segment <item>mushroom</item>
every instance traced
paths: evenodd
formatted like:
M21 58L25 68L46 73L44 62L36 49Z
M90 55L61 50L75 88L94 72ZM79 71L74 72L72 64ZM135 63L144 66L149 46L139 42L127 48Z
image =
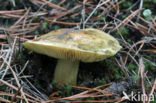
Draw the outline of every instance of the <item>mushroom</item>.
M78 30L74 29L61 29L54 31L52 31L33 40L29 40L24 43L25 48L29 49L29 50L42 54L52 57L57 58L58 60L55 70L54 75L54 80L56 80L59 84L63 84L76 85L77 81L77 77L79 66L79 62L97 62L114 55L121 49L121 47L119 43L115 38L108 34L102 31L96 29L90 28L86 29L82 29Z

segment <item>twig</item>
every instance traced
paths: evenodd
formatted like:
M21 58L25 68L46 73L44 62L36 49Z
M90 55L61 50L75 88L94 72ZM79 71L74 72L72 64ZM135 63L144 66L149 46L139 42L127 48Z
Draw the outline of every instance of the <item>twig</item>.
M44 4L45 5L46 3L49 7L57 9L66 10L66 9L55 4L45 0L30 0L32 3L37 4Z
M1 97L0 96L0 100L1 102L10 103L10 101L5 99Z
M0 11L0 14L13 14L11 13L16 14L24 14L22 13L26 10L20 9L22 10L15 10L11 11L13 10L5 11Z
M18 94L19 94L21 87L19 88L18 89L14 95L15 96L12 96L10 103L14 103L13 102Z
M18 89L18 88L12 85L5 81L1 79L0 78L0 82L2 82L4 84L17 91ZM25 93L26 96L38 102L40 102L40 100L29 95L30 94ZM21 91L20 90L20 92L21 92Z
M153 93L154 93L154 89L156 89L156 78L153 85L153 86L148 96L148 100L147 103L150 103L150 99Z
M141 79L141 84L143 95L143 103L147 102L146 101L146 97L144 96L146 96L146 92L144 84L144 65L142 57L141 57L139 61L139 72Z
M20 89L21 86L17 77L16 74L12 68L4 58L2 56L3 61L7 64L13 75L18 86ZM22 87L21 89L21 93L23 97L26 102L27 103L29 103L25 95L25 92L24 94Z
M12 97L16 94L13 94L5 92L0 91L0 95L3 96L8 96ZM29 99L28 100L29 102L34 103L42 103L40 102ZM24 100L24 98L20 96L17 95L16 98ZM10 103L10 101L8 102Z
M10 29L11 29L15 28L13 27L20 23L23 18L27 16L30 10L30 7L26 12L21 18L17 20L15 24L10 27Z
M114 31L118 29L122 26L122 27L126 25L129 21L139 13L142 9L139 9L133 12L125 19L117 26L111 31Z
M87 22L91 17L98 8L103 5L109 2L111 0L107 0L101 3L102 0L100 0L97 6L96 7L91 13L86 20L85 20L83 25L85 25Z

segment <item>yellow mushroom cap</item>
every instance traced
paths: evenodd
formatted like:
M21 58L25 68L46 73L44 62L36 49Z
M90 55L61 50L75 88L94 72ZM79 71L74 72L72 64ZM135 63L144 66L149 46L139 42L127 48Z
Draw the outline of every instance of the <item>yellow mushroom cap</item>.
M34 40L29 40L24 43L25 48L26 48L35 52L46 55L56 58L60 59L64 59L79 60L85 62L91 62L100 61L108 57L115 55L121 48L120 44L119 43L115 38L108 34L102 31L96 29L90 28L88 29L82 29L78 30L72 29L60 29L56 31L52 31L46 34L41 36Z

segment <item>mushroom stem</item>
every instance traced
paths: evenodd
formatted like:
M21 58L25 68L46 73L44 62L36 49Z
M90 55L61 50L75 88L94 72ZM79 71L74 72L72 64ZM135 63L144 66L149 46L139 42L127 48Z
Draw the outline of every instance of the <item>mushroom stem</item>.
M63 85L65 84L72 85L76 85L77 81L77 77L79 65L79 61L65 60L59 59L56 66L54 76L54 80L56 80L59 84Z

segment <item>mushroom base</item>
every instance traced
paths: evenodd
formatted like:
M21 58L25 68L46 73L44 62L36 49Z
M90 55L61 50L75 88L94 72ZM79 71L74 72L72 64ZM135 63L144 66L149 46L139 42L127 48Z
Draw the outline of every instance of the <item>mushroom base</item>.
M56 80L59 84L64 85L68 85L66 84L71 85L76 85L77 81L77 77L79 65L79 61L64 60L60 59L61 60L58 60L55 70L54 76L54 80Z

